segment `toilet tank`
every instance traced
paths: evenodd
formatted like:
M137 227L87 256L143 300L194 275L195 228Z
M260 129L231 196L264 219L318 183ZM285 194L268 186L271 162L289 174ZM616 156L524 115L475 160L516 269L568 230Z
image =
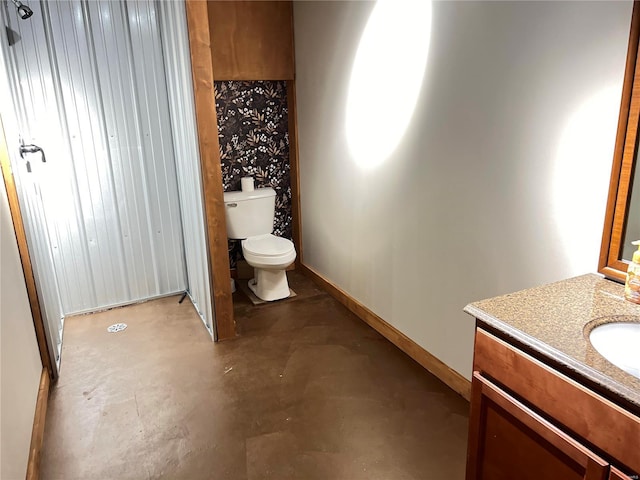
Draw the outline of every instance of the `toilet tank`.
M224 197L226 217L227 235L231 239L243 239L254 236L272 233L275 213L275 190L269 187L257 189L249 192L237 191L225 192Z

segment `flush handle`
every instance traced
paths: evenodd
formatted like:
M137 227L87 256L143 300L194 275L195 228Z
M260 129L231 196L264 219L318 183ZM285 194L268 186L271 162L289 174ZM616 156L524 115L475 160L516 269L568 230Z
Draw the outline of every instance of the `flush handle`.
M228 202L227 207L232 208L233 208L237 207L237 203L229 203Z

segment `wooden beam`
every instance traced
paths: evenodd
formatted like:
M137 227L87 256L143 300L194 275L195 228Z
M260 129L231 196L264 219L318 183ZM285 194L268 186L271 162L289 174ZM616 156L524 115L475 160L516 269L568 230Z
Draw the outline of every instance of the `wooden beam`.
M47 370L43 368L38 392L31 439L30 449L27 468L26 480L38 480L40 477L40 463L41 453L44 437L45 422L50 388L50 380Z
M56 371L52 366L48 343L47 343L42 313L39 302L35 279L27 243L26 235L15 183L11 167L3 125L0 118L0 166L7 194L9 206L21 261L33 321L42 364L51 379L55 379Z
M216 340L223 340L236 337L230 282L230 270L227 243L227 234L224 205L223 187L214 93L214 81L210 40L207 2L196 0L186 0L186 9L190 48L197 125L207 230L210 274L214 305Z
M379 333L462 397L469 401L471 397L471 382L445 364L401 332L335 285L327 280L308 266L301 264L300 270L361 319Z

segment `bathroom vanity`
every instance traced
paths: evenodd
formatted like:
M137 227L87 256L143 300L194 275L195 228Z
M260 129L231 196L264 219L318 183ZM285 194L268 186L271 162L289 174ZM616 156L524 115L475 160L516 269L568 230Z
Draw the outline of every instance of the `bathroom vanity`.
M640 324L640 307L623 300L623 286L594 274L590 274L470 304L464 310L476 318L476 328L466 480L527 479L533 480L610 479L637 479L640 471L640 379L615 366L594 349L589 337L593 329L608 323ZM640 343L632 354L640 357Z

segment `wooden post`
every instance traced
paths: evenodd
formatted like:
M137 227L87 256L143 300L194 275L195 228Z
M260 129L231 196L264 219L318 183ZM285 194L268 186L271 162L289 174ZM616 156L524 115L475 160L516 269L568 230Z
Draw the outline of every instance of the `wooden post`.
M223 188L214 94L213 71L210 41L208 13L208 2L196 0L185 0L190 48L197 125L208 240L211 286L213 292L216 338L222 340L233 338L236 334L230 283L230 270L227 243L228 245L224 205Z

